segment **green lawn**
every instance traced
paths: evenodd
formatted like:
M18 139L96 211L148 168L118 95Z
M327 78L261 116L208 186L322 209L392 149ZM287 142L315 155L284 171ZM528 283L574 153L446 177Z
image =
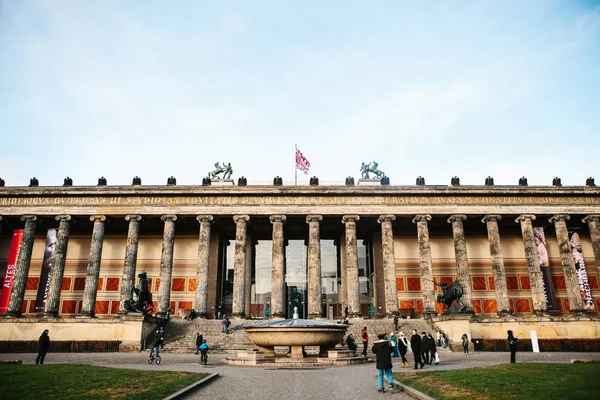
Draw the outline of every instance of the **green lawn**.
M60 364L34 365L14 365L0 364L0 396L3 400L16 399L20 400L31 399L126 399L141 399L146 400L161 399L201 379L207 375L182 372L152 371L146 371L100 367L84 365L64 365Z
M551 400L573 400L596 399L600 398L600 364L509 364L494 367L460 370L402 374L394 374L397 380L437 399L442 400L450 399L501 400L517 399L522 400L536 399Z

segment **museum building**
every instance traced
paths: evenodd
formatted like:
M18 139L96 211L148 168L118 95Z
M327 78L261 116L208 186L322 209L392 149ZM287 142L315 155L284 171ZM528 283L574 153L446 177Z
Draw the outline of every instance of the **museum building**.
M600 305L600 191L590 177L585 186L563 187L556 178L552 186L527 186L525 179L515 186L498 186L488 179L482 186L462 186L456 177L449 186L416 185L404 186L347 182L339 185L320 185L314 177L310 186L288 186L275 179L273 185L248 185L244 177L234 182L205 180L202 186L177 185L173 177L166 186L145 186L138 177L131 186L111 186L101 179L98 186L76 187L67 179L64 187L42 187L34 179L29 187L0 186L0 255L2 287L0 309L4 316L0 324L0 340L16 340L31 336L21 325L24 321L54 320L75 325L87 321L116 323L127 318L126 301L132 298L131 290L140 272L147 272L156 316L177 315L193 308L202 318L216 318L218 313L236 318L288 318L296 306L301 318L341 319L346 305L351 318L425 317L442 324L450 318L437 298L443 286L458 280L463 288L461 313L481 337L496 335L509 324L526 322L533 326L544 326L541 336L600 338L598 312Z

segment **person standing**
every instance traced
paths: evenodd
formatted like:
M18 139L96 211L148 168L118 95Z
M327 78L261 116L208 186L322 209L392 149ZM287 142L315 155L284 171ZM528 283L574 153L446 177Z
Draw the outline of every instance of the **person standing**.
M164 328L162 327L161 326L158 330L158 331L160 338L160 346L161 350L164 350Z
M422 358L424 363L426 364L430 364L429 353L429 349L428 338L426 332L422 332L422 344L421 348L422 352Z
M391 355L393 351L393 348L387 340L385 340L385 334L378 335L378 340L373 344L372 351L376 356L376 366L378 373L378 392L385 392L384 383L384 374L388 382L390 392L394 393L394 384L392 370L392 362Z
M415 363L414 369L418 369L419 363L421 370L425 364L422 360L421 355L422 340L418 333L416 329L413 329L410 344L411 342L411 349L413 353L414 357Z
M517 345L519 341L519 339L514 336L512 330L507 330L508 337L507 339L509 348L511 355L511 363L516 363L516 357Z
M369 341L369 339L367 331L367 326L364 326L362 330L361 331L361 340L363 344L363 349L362 354L361 352L362 357L367 357L368 339Z
M445 349L447 348L447 340L444 331L442 331L440 337L440 344L444 350Z
M349 309L347 305L346 304L344 311L345 316L345 320L347 320L349 316Z
M349 350L355 351L357 350L357 346L355 342L354 338L352 334L349 334L346 340L346 345L347 345Z
M428 352L430 356L429 361L430 366L435 359L436 365L440 364L439 363L439 358L437 354L437 349L435 340L431 334L428 334L428 339L427 344L428 348Z
M397 337L395 336L394 332L391 332L389 337L390 345L391 346L393 350L392 353L392 357L397 357L399 356L398 347Z
M222 333L226 333L226 327L227 321L225 316L223 316L221 324L221 331Z
M196 350L195 354L197 355L199 350L200 345L203 343L203 335L201 335L198 331L195 343L196 345Z
M398 331L398 326L399 320L397 315L394 315L394 320L393 318L394 326L394 331Z
M406 354L408 350L409 343L403 332L399 332L398 346L399 352L402 359L402 368L409 367L409 364L406 358Z
M469 341L468 336L466 333L461 336L461 337L463 348L464 353L467 354L469 353Z
M38 355L36 359L36 364L43 364L45 356L50 346L49 330L47 329L43 331L43 332L39 338L39 342Z
M220 321L221 317L221 306L218 307L217 315L217 319L219 319Z

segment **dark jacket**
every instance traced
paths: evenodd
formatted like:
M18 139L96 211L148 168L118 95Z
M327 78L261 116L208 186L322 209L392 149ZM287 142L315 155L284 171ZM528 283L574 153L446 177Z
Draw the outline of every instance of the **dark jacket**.
M46 351L49 349L50 345L50 341L49 337L47 333L43 332L41 336L39 338L39 350L42 351Z
M417 334L411 336L410 342L413 353L420 353L421 351L422 342L421 337Z
M519 341L520 340L512 335L509 335L507 339L510 351L516 351L517 349L517 345Z
M382 370L392 369L392 362L391 355L394 350L394 348L390 346L389 341L385 340L377 340L374 344L372 348L372 352L376 355L376 368Z
M398 338L398 344L399 350L401 355L405 355L408 349L409 342L408 341L406 337L402 337L402 336ZM406 340L406 344L405 342Z
M428 343L429 341L427 337L425 336L420 338L422 339L422 341L421 348L422 352L427 352L429 351L429 347Z
M196 347L199 347L203 342L203 336L201 335L197 335L196 340Z
M346 343L348 347L349 350L357 350L357 346L355 342L353 337L348 337L346 341Z
M436 342L435 344L435 339L429 338L428 337L427 344L427 350L432 354L436 353L437 351Z

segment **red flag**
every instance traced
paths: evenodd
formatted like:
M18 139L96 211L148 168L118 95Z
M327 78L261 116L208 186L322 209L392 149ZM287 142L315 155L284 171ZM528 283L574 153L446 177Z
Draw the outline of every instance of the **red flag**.
M310 163L309 162L297 148L296 151L296 168L300 169L302 171L307 175L310 167Z

